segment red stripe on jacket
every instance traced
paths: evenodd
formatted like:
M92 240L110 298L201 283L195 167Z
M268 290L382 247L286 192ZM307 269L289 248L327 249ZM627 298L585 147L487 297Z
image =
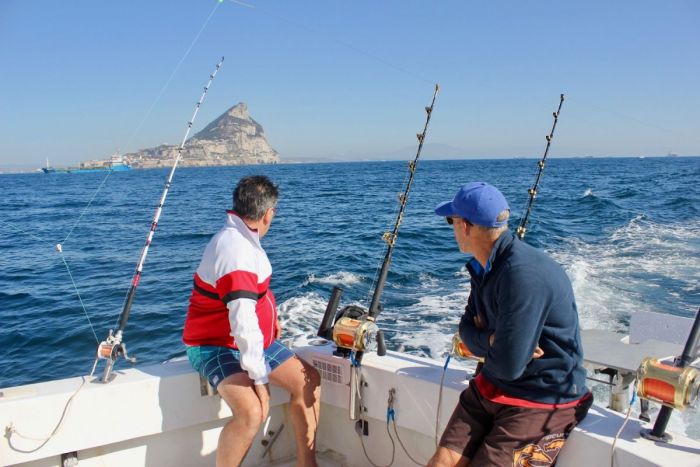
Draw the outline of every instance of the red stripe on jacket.
M238 348L232 336L228 315L228 309L221 299L231 292L240 291L252 292L258 295L266 291L265 295L258 299L256 305L256 312L260 329L263 335L263 348L269 347L274 340L277 317L275 296L269 288L270 277L258 284L256 275L246 271L234 271L218 279L216 287L203 281L196 272L194 276L195 286L192 291L183 333L183 340L186 345L201 346L205 345ZM206 292L218 295L218 299L202 294L197 287Z

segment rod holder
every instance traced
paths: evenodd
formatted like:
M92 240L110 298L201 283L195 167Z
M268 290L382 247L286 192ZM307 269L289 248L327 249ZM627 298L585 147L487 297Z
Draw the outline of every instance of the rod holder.
M377 355L380 356L385 356L386 354L386 346L384 338L384 334L382 330L378 330L376 335L377 347Z
M334 286L322 320L318 329L317 336L321 337L328 340L332 339L331 332L332 334L333 323L343 290L343 289L337 286Z

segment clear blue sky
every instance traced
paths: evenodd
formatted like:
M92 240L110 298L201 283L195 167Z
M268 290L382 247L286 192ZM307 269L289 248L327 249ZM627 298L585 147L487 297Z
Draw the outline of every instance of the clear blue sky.
M551 155L699 155L700 143L700 2L696 1L452 1L331 1L243 0L254 9L229 0L99 1L0 0L0 165L42 165L46 156L58 164L108 156L118 149L123 153L163 143L178 144L202 87L221 54L227 58L195 125L195 131L239 101L248 103L252 116L264 126L271 144L286 158L329 155L372 156L415 145L415 133L422 128L434 81L442 85L427 141L459 148L465 157L541 155L561 91L567 95ZM206 22L205 28L187 55L187 50Z

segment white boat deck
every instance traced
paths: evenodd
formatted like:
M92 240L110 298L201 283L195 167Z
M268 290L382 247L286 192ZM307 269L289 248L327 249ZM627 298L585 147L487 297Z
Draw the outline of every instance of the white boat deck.
M348 464L343 463L343 457L339 454L332 451L319 452L316 456L319 467L344 467ZM297 464L295 458L290 460L282 460L268 464L271 467L293 467Z
M218 433L231 413L218 396L201 395L199 379L185 360L162 364L119 371L116 379L108 385L87 383L75 398L61 429L44 447L36 449L40 442L19 438L16 434L0 440L0 465L60 466L62 454L77 452L78 466L212 466L214 462ZM387 398L390 388L395 390L394 406L398 431L411 456L425 463L435 450L436 413L443 362L390 351L385 357L366 353L362 368L365 414L370 435L362 438L369 458L378 466L390 462L392 450L386 430ZM370 466L353 421L349 419L349 360L332 356L332 345L299 347L295 349L308 361L327 364L323 382L321 416L317 439L320 464L324 466ZM81 377L0 390L0 429L12 425L21 433L34 437L47 436L55 427L68 400L80 384ZM700 443L675 432L671 443L662 446L639 437L640 428L650 426L631 418L617 443L614 459L615 466L700 466ZM573 432L558 460L558 466L611 465L611 444L624 419L623 415L595 406L586 419ZM273 386L269 430L280 432L272 445L259 434L245 461L244 466L270 465L279 466L295 465L294 440L286 408L287 394ZM439 415L438 433L445 426L462 390L466 387L467 366L454 361L446 373ZM414 465L396 442L394 466Z

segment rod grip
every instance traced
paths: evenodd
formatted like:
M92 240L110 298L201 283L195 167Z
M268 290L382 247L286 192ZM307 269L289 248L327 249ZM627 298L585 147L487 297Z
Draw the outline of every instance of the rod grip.
M325 339L330 339L332 331L333 323L343 290L339 286L334 286L322 320L319 327L317 335Z

